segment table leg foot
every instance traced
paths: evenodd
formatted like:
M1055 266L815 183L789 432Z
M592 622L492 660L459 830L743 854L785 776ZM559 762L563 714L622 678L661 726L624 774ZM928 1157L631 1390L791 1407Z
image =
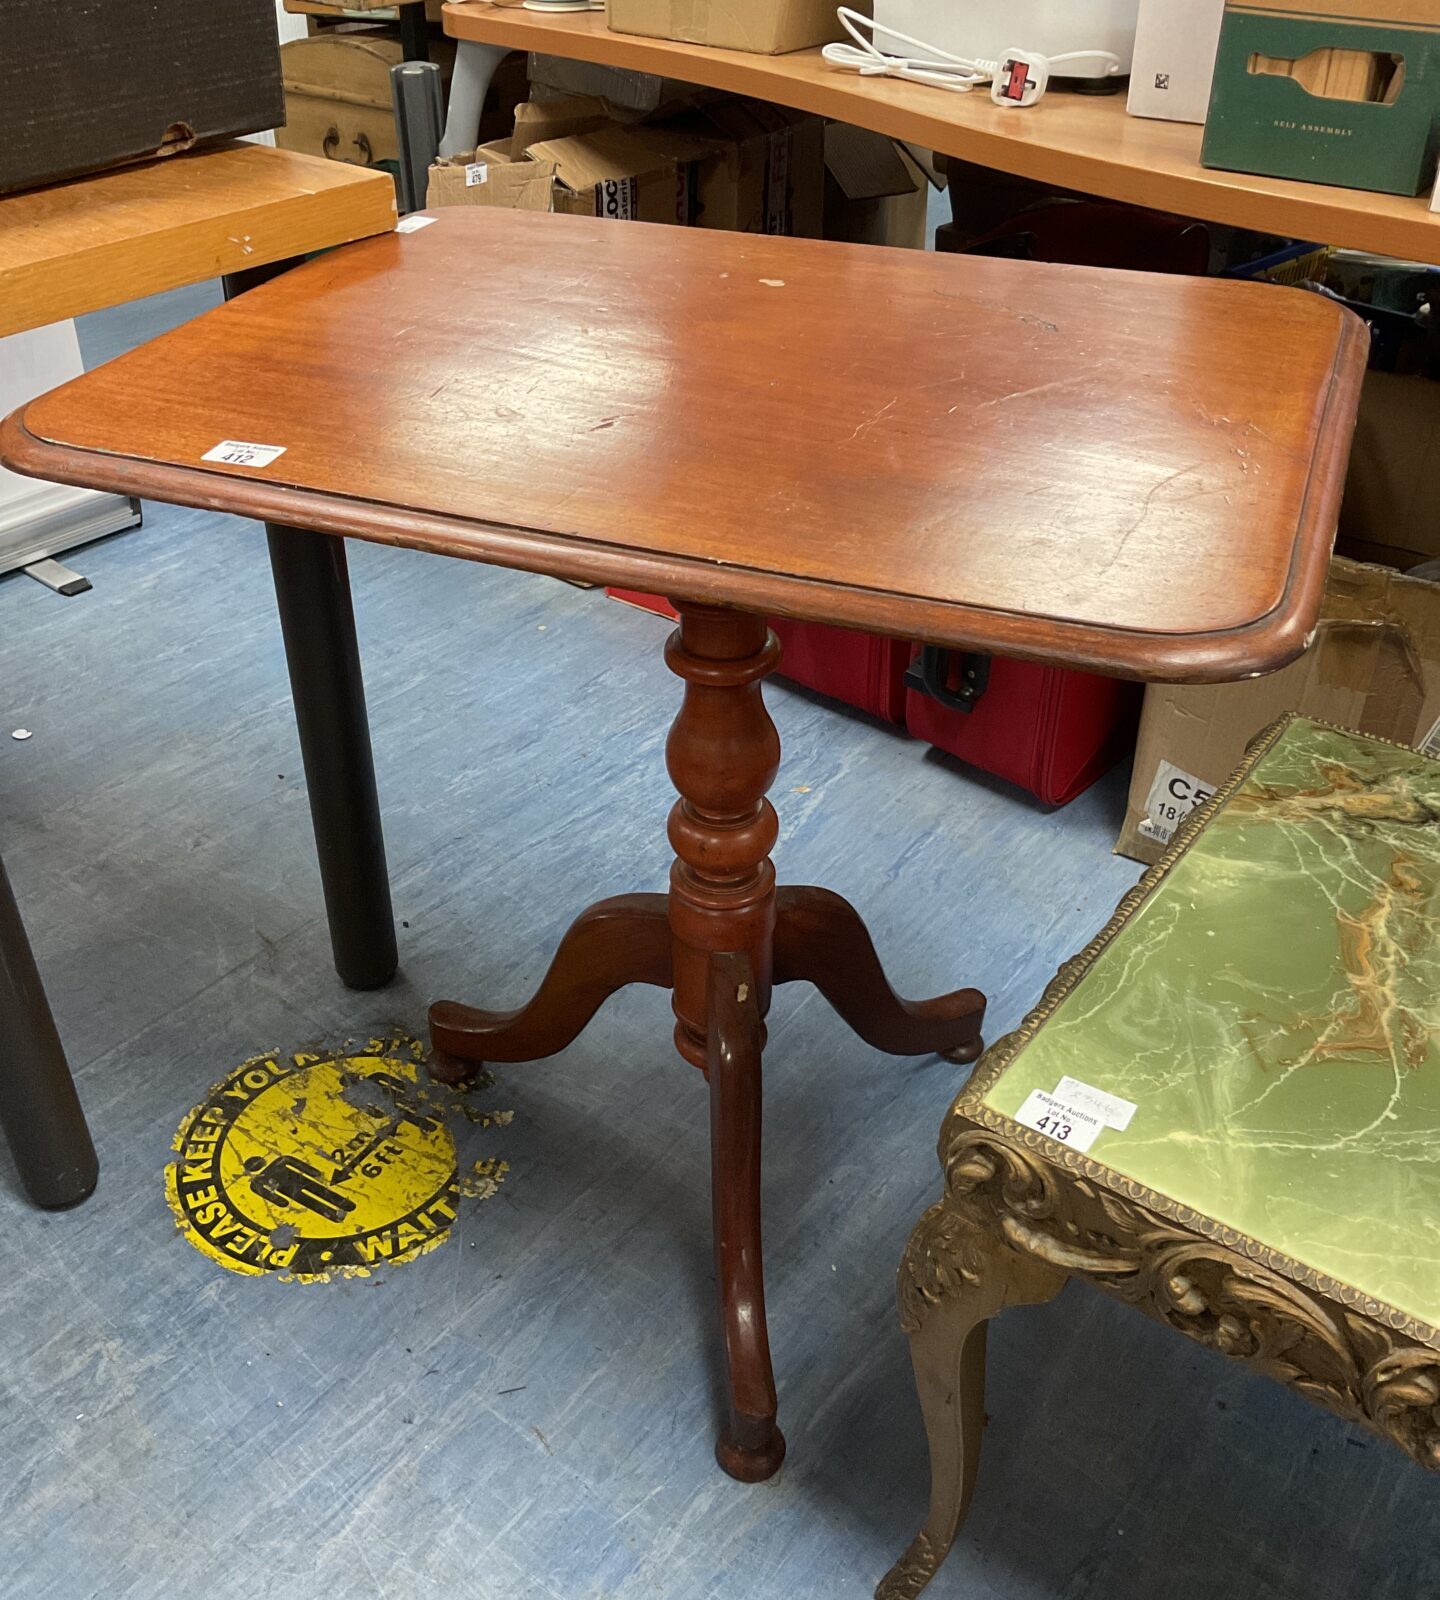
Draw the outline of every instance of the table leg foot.
M601 901L584 912L566 934L537 992L525 1006L506 1012L483 1011L448 1000L435 1003L428 1014L435 1055L430 1075L451 1084L468 1082L484 1062L528 1062L552 1056L574 1042L609 996L634 982L668 987L671 981L672 945L664 894L634 894Z
M762 1031L758 987L747 954L712 955L709 976L708 1076L710 1093L713 1232L728 1411L716 1448L717 1461L727 1474L746 1483L768 1479L781 1467L786 1443L776 1424L777 1399L769 1348L765 1308L761 1232L761 1173Z
M0 1125L10 1146L21 1182L33 1202L46 1209L63 1209L81 1203L94 1191L98 1176L98 1162L54 1021L4 868L0 862Z
M775 982L812 982L858 1035L875 1048L895 1055L941 1054L952 1061L972 1061L979 1055L986 999L978 990L965 989L918 1003L899 998L889 984L862 918L846 900L831 891L806 886L778 890L775 940Z

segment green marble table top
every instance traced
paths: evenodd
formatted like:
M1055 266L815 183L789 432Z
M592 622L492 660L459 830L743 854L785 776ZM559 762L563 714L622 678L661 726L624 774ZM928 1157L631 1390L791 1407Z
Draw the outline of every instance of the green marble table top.
M982 1064L968 1099L1013 1119L1034 1089L1052 1092L1066 1076L1135 1104L1129 1127L1103 1126L1088 1152L1092 1160L1433 1328L1440 1326L1440 762L1379 741L1296 719L1281 734L1043 1024L1007 1064Z

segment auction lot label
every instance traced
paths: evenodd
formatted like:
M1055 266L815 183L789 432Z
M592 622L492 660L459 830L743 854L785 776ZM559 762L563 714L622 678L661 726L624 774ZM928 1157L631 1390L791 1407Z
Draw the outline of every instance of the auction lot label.
M229 1270L247 1274L280 1273L302 1279L349 1273L410 1260L442 1243L456 1217L460 1193L455 1144L439 1110L428 1104L416 1070L423 1048L413 1041L371 1041L362 1054L265 1054L237 1066L185 1119L173 1144L178 1159L166 1170L167 1196L182 1231L194 1246Z

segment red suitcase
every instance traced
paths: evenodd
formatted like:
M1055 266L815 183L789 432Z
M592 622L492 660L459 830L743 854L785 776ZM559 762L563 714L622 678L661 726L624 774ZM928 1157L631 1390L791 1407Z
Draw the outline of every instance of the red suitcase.
M770 622L783 647L778 675L906 728L912 735L1027 790L1048 804L1063 805L1078 796L1132 748L1142 692L1138 685L1069 670L929 648L838 627L776 618ZM671 617L674 609L657 597L610 589L612 596Z
M825 625L772 617L771 626L783 646L778 675L902 726L906 717L906 694L904 676L914 649L909 643Z
M783 646L778 675L899 725L904 725L906 693L903 678L914 650L911 644L831 626L772 617L771 626ZM673 619L677 613L667 600L657 596L613 587L607 590L608 596Z
M913 735L969 763L1027 789L1049 805L1064 805L1080 794L1132 749L1142 694L1141 686L1085 673L1006 659L997 660L934 649L920 650L907 676L905 725Z

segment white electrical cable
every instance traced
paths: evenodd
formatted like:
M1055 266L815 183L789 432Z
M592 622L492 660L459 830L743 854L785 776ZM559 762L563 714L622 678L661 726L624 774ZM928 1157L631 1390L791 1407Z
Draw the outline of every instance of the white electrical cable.
M858 71L863 76L894 76L968 93L976 84L989 82L999 69L999 62L973 60L956 56L895 30L883 27L849 7L841 6L836 14L855 44L835 43L826 45L822 53L825 60L835 65ZM928 54L920 57L903 57L885 53L861 33L861 27Z
M1077 51L1050 57L1031 51L1010 51L1005 61L957 56L926 42L876 23L848 6L840 6L836 15L855 43L830 43L822 51L825 61L868 77L888 76L967 93L979 84L992 83L992 95L1000 104L1031 105L1044 93L1052 67L1080 62L1094 62L1097 76L1111 76L1123 69L1119 58L1109 51ZM1018 64L1036 71L1025 94L1001 94L999 81ZM875 42L862 34L861 28L923 53L916 56L894 55L881 50Z

